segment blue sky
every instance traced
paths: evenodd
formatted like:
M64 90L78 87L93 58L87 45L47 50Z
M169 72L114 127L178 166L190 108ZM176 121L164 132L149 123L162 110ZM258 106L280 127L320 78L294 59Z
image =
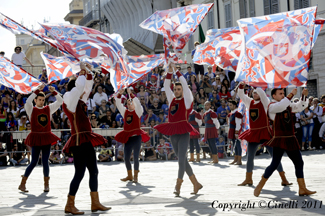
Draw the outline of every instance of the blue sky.
M69 4L72 0L8 0L0 0L0 12L14 20L20 24L23 19L23 25L31 29L33 25L35 31L40 28L39 23L44 23L44 18L51 23L60 23L65 22L64 18L69 12ZM0 51L5 51L6 55L5 56L10 59L14 51L14 48L16 45L15 35L9 31L1 27L0 28Z

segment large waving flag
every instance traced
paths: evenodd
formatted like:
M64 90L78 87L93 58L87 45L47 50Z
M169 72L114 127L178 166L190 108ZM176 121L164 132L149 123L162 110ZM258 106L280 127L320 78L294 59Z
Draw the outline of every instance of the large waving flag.
M10 62L9 60L3 57L0 57L0 84L13 89L18 92L24 94L28 94L35 90L38 86L42 84L41 82L19 67Z
M242 19L237 21L240 28L243 42L242 49L236 73L236 81L243 81L249 85L253 86L257 86L265 88L283 88L291 86L303 86L307 83L308 75L309 61L312 47L316 40L318 34L322 27L323 21L315 19L317 6L303 9L260 17ZM316 23L322 23L320 26Z
M46 53L41 52L41 57L42 57L45 64L47 70L48 82L49 83L64 79L64 78L69 77L76 73L80 72L80 65L78 61L75 58L66 56L56 57Z
M129 69L130 73L128 74L127 81L125 82L122 81L126 79L123 74L118 71L115 72L117 73L110 73L110 77L111 83L116 91L121 88L124 88L129 86L141 78L155 68L166 63L165 62L164 54L153 54L155 55L127 56L127 65Z
M179 59L182 50L200 23L204 18L213 5L213 3L210 4L204 4L190 5L185 7L181 7L162 11L157 11L148 18L141 23L140 27L144 28L159 34L163 35L164 39L165 57L169 59L169 47L171 46Z
M61 45L78 60L81 60L87 58L94 59L92 58L97 58L103 55L107 55L109 63L113 68L120 67L127 74L127 69L125 64L123 60L123 56L128 52L116 41L111 38L105 34L97 30L81 26L69 24L47 24L41 24L43 28L47 30L56 41Z
M49 44L49 45L58 49L63 53L67 55L70 55L61 45L54 40L50 38L46 35L44 31L39 30L35 31L36 32L30 30L22 25L18 23L12 19L1 13L0 14L0 25L14 34L20 34L20 33L29 35L30 36L45 43Z
M241 46L242 41L241 38L239 27L230 27L232 28L220 29L212 29L207 31L206 39L204 43L196 47L196 51L193 60L194 63L199 64L216 65L226 70L236 72L238 61L240 56Z

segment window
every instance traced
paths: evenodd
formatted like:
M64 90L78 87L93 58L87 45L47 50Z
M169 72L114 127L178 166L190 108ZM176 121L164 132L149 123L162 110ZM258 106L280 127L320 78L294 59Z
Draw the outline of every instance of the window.
M25 45L25 40L23 39L21 39L20 43L21 45Z
M240 14L240 18L246 18L248 17L247 10L247 0L239 0Z
M274 14L275 13L279 13L279 0L264 0L264 15Z
M300 9L310 7L310 0L294 0L294 7L295 11L296 9Z
M213 6L208 13L207 15L208 17L208 29L213 29L214 27L214 13Z
M232 27L232 15L231 6L231 2L229 2L225 4L225 14L226 20L225 18L226 22L226 28L231 27Z
M249 9L250 17L255 17L255 0L249 0Z

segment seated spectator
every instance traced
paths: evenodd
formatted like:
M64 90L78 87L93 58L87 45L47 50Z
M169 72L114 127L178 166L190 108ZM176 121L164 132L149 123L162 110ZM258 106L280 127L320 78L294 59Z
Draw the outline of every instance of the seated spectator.
M139 98L142 108L143 106L143 115L147 115L148 111L148 108L145 102L145 98L144 97L140 97L140 100Z
M220 105L219 101L219 97L216 90L213 90L212 93L212 95L210 95L209 100L212 106L217 107L221 106Z
M207 76L211 79L209 80L213 80L216 76L214 72L213 74L213 70L212 66L209 65L208 68L208 72L205 73L204 76Z
M120 145L118 148L118 152L116 157L116 161L124 161L124 150L123 145Z
M108 106L106 101L103 99L101 102L101 106L99 108L99 114L98 118L100 119L105 116L106 116L106 113L108 109L109 111L109 106Z
M73 163L73 154L71 153L67 153L69 154L65 154L65 162L68 163Z
M59 145L55 145L54 148L54 149L51 154L49 158L50 161L54 164L61 164L65 162L65 160L63 159L65 159L64 155L60 149ZM61 153L62 154L62 158L61 155Z
M17 122L14 118L13 114L12 114L10 111L7 115L6 123L5 123L8 130L8 132L11 127L14 128L15 132L17 129L18 124Z
M163 110L160 110L158 118L158 123L160 124L168 122L167 121L165 117L164 112Z
M166 115L167 117L169 108L168 100L166 100L165 104L162 104L161 108L163 111L165 116Z
M58 86L60 88L64 87L66 83L67 84L69 81L69 77L67 77L62 80L60 80L60 82Z
M159 115L161 108L161 107L158 100L155 99L153 102L153 103L150 108L151 108L153 112L157 117Z
M158 77L155 75L151 75L150 80L151 81L147 82L146 89L149 91L157 91L159 94L160 90L160 86L157 82Z
M7 130L5 122L6 122L6 118L7 114L6 109L4 109L2 104L0 104L0 131L5 131Z
M149 97L149 104L148 104L150 108L151 104L152 106L154 102L154 100L158 100L159 101L160 100L160 96L158 95L156 91L153 90L151 93L151 95Z
M144 98L144 101L147 106L149 102L149 93L145 91L145 87L144 85L140 85L139 90L138 94L137 92L137 97L140 98Z
M152 161L157 160L156 152L154 148L154 146L153 148L150 144L150 141L148 141L147 143L146 141L144 148L143 147L144 151L144 160L147 161Z
M227 86L226 87L229 92L230 90L230 84L228 79L226 77L225 80L224 78L221 85Z
M212 85L210 79L208 75L204 75L203 81L202 79L199 84L201 89L202 88L203 88L205 93L211 93L212 91Z
M228 99L232 99L231 98L230 92L229 92L227 87L224 85L222 85L221 88L220 93L219 91L218 95L220 99L225 99L227 101Z
M112 115L110 110L107 110L106 113L106 115L100 119L100 123L103 124L108 125L106 126L112 127L113 120L112 119Z
M201 97L200 102L200 104L196 107L204 111L205 113L205 108L204 104L206 101L207 100L203 97Z
M10 105L8 109L7 108L7 113L11 112L12 113L14 118L18 118L20 113L20 110L17 106L16 102L13 100L11 100L10 103Z
M154 121L156 124L158 121L158 117L154 114L152 109L150 107L148 110L148 114L146 116L142 116L141 119L141 123L145 123L146 126L149 126L149 122Z
M194 72L194 75L191 75L188 82L188 85L191 87L193 95L196 95L199 90L199 86L198 82L196 82L197 79Z
M221 88L221 84L220 77L218 76L216 76L214 80L215 80L212 84L214 91L215 89L218 93L219 92Z
M97 118L95 114L91 114L91 121L90 119L91 127L94 128L99 128L99 124L97 120Z
M93 97L93 99L98 109L101 105L101 103L104 99L107 103L108 101L108 97L106 93L104 91L103 93L103 88L101 85L97 86L97 90Z
M207 95L202 87L201 88L200 86L199 91L196 95L196 103L199 104L201 103L201 98L204 98L205 101L207 97Z
M114 97L112 97L110 101L111 105L110 106L110 110L112 114L112 119L115 119L118 112L117 106L116 105L116 101Z
M190 80L191 76L194 76L196 80L196 75L194 71L193 73L191 66L188 66L187 69L187 71L184 75L184 77L188 83Z
M7 151L3 146L2 142L0 140L0 166L7 166L8 161L7 156L8 155Z
M26 115L22 115L20 119L19 121L18 119L18 131L22 131L27 130L26 124L30 121L27 120L27 116Z
M41 82L46 83L48 83L48 80L46 68L44 68L43 67L42 72L39 76L38 78Z
M220 123L220 125L224 125L226 123L226 119L229 112L229 108L226 105L226 103L224 99L222 100L221 101L221 106L219 106L217 110L218 118L218 119Z
M166 93L164 89L165 88L161 89L161 93L160 97L159 102L160 105L165 104L167 99Z
M26 156L20 151L18 151L18 144L14 144L14 147L11 154L10 155L10 160L9 160L13 166L18 165L26 165L28 161L28 159L24 157Z
M89 98L88 99L86 104L87 106L88 113L95 113L96 111L96 105L93 99Z
M107 77L104 87L107 95L108 97L114 93L114 88L111 83L110 78L111 77Z
M219 76L221 81L221 83L224 79L225 77L226 79L226 72L221 68L217 66L215 74L217 75L215 76Z
M108 162L112 161L112 159L114 155L113 156L113 151L109 149L106 149L105 144L102 144L101 146L101 150L98 156L99 161L102 162Z
M119 128L123 127L123 123L124 124L122 115L119 113L116 115L115 121L116 119L117 125Z

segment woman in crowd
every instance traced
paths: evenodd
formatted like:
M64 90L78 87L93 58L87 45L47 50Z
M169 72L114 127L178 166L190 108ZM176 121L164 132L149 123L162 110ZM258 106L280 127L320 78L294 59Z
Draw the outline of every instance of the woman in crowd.
M201 103L201 98L205 98L206 101L207 95L205 92L203 87L200 87L198 93L197 92L195 99L196 97L196 103L199 104Z
M161 93L159 101L160 106L161 105L166 103L167 99L167 98L164 88L163 90L162 88Z
M308 139L308 144L309 144L307 149L310 149L312 140L312 135L314 126L313 117L314 113L309 108L309 106L308 105L300 114L301 119L300 122L302 126L303 137L302 138L302 146L301 150L305 150L305 144L307 137Z
M145 161L152 161L157 160L156 152L154 148L151 145L150 141L149 141L145 143L144 150L145 156L144 154Z
M145 102L147 106L148 105L149 99L149 93L145 91L145 86L143 85L142 84L139 88L139 93L138 91L137 96L138 98L143 97L145 98Z
M230 84L227 78L223 79L223 80L221 84L222 85L226 86L228 91L230 90Z
M22 95L19 93L18 92L16 99L17 104L18 108L23 108L24 106L24 101Z
M4 109L7 109L9 106L9 104L12 99L10 96L10 92L8 91L7 91L3 94L6 96L1 99L1 104Z
M222 99L224 99L226 100L231 99L231 96L229 91L228 90L227 86L223 85L221 87L221 91L218 93L220 101Z
M104 98L101 102L101 106L99 108L99 116L98 118L100 119L104 117L105 115L106 117L106 113L108 109L109 111L109 106L108 108L107 103L105 99Z
M7 115L6 122L7 123L5 123L8 130L11 128L14 128L14 130L17 130L17 126L18 124L16 120L15 120L13 115L10 111Z
M97 118L95 114L92 114L91 117L91 121L90 119L91 125L91 127L94 128L98 128L99 125L98 124Z
M5 123L7 118L7 114L6 109L5 110L2 104L0 104L0 131L5 131L7 130L6 125Z
M54 149L51 154L49 158L49 159L53 164L57 164L64 163L64 158L65 158L60 149L59 145L55 145L54 148ZM62 153L62 158L61 156Z
M10 105L8 109L7 108L7 113L11 112L13 114L14 118L18 118L20 113L18 107L17 109L17 105L15 101L13 100L11 100L10 103Z
M155 90L152 90L152 92L150 96L149 97L149 107L153 105L155 100L155 99L159 101L160 99L160 97Z
M197 81L196 82L196 77L195 75L191 75L188 84L191 88L193 95L197 95L196 94L199 90L199 85Z
M222 83L221 85L221 81L220 78L221 77L217 76L215 77L215 81L212 83L213 89L217 91L218 93L220 91Z

